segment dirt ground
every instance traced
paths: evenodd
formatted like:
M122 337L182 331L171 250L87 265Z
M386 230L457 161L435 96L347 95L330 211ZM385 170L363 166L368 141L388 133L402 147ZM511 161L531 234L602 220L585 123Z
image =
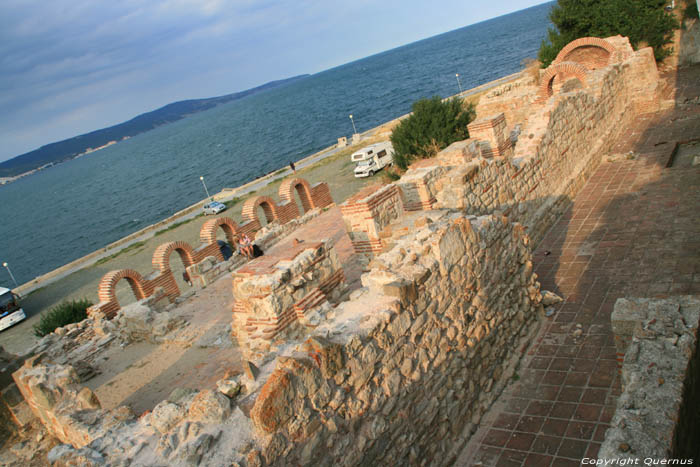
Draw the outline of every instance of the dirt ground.
M227 273L208 287L199 291L176 308L188 324L174 333L165 344L158 345L146 342L138 342L122 347L114 344L101 355L97 363L100 374L85 383L95 392L103 407L109 409L122 405L129 405L136 414L152 409L157 403L164 399L176 388L215 389L215 383L227 373L236 374L242 370L239 354L231 340L230 329L232 302L230 278Z
M167 335L165 343L159 344L136 342L121 346L116 339L90 363L99 374L83 383L95 392L103 408L110 409L127 404L137 415L153 409L157 403L167 398L175 388L204 389L216 390L216 381L242 373L244 361L235 338L231 337L233 298L231 290L231 275L226 273L208 287L200 290L170 311L185 320L186 325ZM310 243L328 239L335 248L346 274L345 293L349 293L358 286L362 265L345 230L339 208L334 208L322 214L297 230L295 238L299 237ZM265 258L284 256L294 239L286 238L266 252Z

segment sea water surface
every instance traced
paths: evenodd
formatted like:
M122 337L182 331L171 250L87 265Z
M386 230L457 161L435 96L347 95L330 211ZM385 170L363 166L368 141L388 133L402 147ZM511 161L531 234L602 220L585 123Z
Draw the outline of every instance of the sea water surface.
M524 58L534 58L550 24L547 16L552 2L446 33L375 55L310 76L299 81L214 108L0 187L0 261L7 261L20 285L166 217L206 197L199 177L203 176L211 193L226 187L235 187L334 144L339 136L350 136L353 129L348 115L352 114L358 131L364 131L409 112L412 103L420 98L438 95L445 97L459 92L455 74L459 73L462 89L468 89L518 71ZM12 283L6 271L0 269L0 285L10 287Z

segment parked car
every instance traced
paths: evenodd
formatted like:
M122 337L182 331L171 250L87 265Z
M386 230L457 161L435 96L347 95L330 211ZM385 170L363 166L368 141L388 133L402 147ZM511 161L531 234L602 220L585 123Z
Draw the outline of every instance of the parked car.
M203 206L203 210L205 214L208 214L215 215L227 209L226 205L222 203L215 201L211 201L213 202L208 203Z

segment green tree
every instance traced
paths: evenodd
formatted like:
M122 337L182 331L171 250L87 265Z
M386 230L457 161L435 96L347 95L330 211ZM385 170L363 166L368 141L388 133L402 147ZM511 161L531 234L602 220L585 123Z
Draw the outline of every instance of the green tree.
M391 141L395 151L394 161L400 168L405 170L414 159L432 157L453 142L469 138L467 126L475 117L475 112L473 104L464 104L460 99L450 99L444 102L438 95L428 99L422 99L414 103L412 107L412 114L401 122L392 132Z
M644 44L653 47L656 60L661 60L672 52L665 46L672 41L674 29L678 28L678 23L672 15L664 9L667 0L559 0L550 13L550 19L555 27L549 29L547 39L543 41L539 53L539 59L544 67L549 66L561 49L570 42L581 37L595 37L604 38L619 34L628 38L635 49Z

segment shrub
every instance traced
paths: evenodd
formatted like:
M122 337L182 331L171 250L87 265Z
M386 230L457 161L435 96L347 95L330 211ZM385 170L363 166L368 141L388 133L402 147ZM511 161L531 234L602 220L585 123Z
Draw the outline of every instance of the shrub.
M475 117L475 112L473 104L464 104L460 99L451 99L443 102L439 96L435 96L430 99L422 99L414 103L412 107L412 114L401 122L392 132L391 139L395 152L394 161L398 167L405 170L415 158L428 158L433 156L453 142L465 139L469 137L467 126Z
M401 178L401 174L395 171L396 170L392 167L393 168L386 168L386 169L382 171L383 177L383 183L388 184L398 180Z
M604 38L619 34L628 37L633 47L638 48L642 43L654 47L655 58L660 61L671 53L665 46L673 40L673 31L679 26L673 15L665 10L666 0L559 0L550 13L550 19L556 28L549 28L547 39L542 43L539 53L539 57L543 67L549 66L561 49L570 42L581 37L597 37Z
M699 13L697 4L694 2L689 2L685 8L684 9L683 14L683 18L684 20L689 19L699 19L700 16Z
M73 300L69 302L63 302L53 307L47 312L43 313L40 318L39 323L33 326L34 334L38 337L42 337L52 332L57 328L72 323L79 322L87 317L86 311L93 303L87 299Z

